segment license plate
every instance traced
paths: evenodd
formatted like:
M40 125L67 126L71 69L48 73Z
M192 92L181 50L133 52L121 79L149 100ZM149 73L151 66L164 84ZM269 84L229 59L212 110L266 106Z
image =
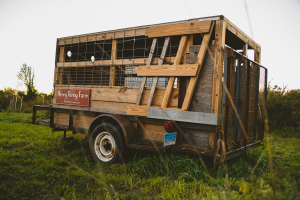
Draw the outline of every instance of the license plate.
M168 134L164 134L164 147L167 146L171 145L175 145L176 141L176 139L177 133L166 133Z

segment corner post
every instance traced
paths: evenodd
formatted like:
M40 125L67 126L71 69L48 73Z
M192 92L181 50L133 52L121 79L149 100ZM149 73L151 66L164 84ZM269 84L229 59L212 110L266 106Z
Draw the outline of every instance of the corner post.
M221 105L222 101L222 84L223 70L224 50L225 46L226 26L226 22L222 19L215 22L215 48L214 57L213 78L212 96L211 109L211 113L213 113L218 114L218 118L217 122L220 126L221 125L222 113ZM213 149L218 147L214 147L214 138L215 134L214 132L210 132L209 137L209 149Z

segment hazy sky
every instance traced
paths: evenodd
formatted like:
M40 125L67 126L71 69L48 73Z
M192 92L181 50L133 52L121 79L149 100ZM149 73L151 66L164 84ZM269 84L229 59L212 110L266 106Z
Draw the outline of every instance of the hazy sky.
M16 75L22 63L26 63L34 68L36 77L35 85L39 92L44 92L48 93L52 90L53 84L55 53L56 38L75 35L144 25L217 15L223 15L256 41L262 48L262 54L261 61L262 65L268 68L269 72L268 78L272 85L288 84L289 88L299 88L300 61L296 59L300 57L299 49L300 45L300 0L247 0L247 4L253 35L250 30L244 0L173 0L169 1L159 0L146 1L138 0L134 1L124 0L105 1L53 0L0 0L0 90L6 87L17 88L17 79Z

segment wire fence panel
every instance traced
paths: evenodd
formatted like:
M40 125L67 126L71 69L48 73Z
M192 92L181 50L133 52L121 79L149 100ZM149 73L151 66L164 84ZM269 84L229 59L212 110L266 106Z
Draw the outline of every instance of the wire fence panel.
M264 116L266 99L267 85L267 69L252 61L242 55L229 47L227 48L232 50L233 54L227 57L227 66L226 79L226 83L224 83L228 89L229 94L224 94L226 100L223 106L225 107L224 131L227 144L227 151L233 150L261 140L263 136L264 128ZM231 105L231 100L234 105ZM234 109L235 106L236 112Z

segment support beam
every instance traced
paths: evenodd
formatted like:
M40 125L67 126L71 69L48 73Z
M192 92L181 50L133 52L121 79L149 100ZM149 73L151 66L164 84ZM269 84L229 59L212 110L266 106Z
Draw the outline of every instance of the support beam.
M226 27L226 23L224 20L220 20L216 22L215 31L215 45L214 62L213 79L212 98L211 109L211 113L219 114L218 115L218 122L219 126L221 124L222 116L222 110L221 106L222 98L222 87L223 67L224 53L225 45ZM210 140L215 137L215 133L214 132L210 132ZM223 149L225 145L226 147L226 145L222 137ZM213 149L218 147L212 146L210 146L209 149Z
M137 58L133 59L115 59L112 63L112 60L97 60L93 62L84 61L82 62L67 62L57 63L57 67L63 67L67 68L72 67L93 67L94 65L97 66L110 66L113 64L114 66L131 65L143 65L148 62L148 58ZM154 64L158 64L158 63L160 59L158 58L153 58L151 62L152 66ZM165 60L172 62L174 62L175 58L176 57L165 57Z
M209 33L204 35L203 38L199 53L198 54L197 60L196 63L199 67L198 68L197 74L195 77L191 77L189 84L182 106L181 110L183 111L187 111L191 101L192 97L197 81L199 77L200 71L203 63L210 39L214 24L215 23L213 23L210 29L210 31Z
M65 56L66 52L65 51L65 47L63 46L61 46L60 49L59 62L64 63L65 61ZM62 81L63 77L63 69L59 68L57 72L57 83L61 85L64 83L62 83L63 79Z
M139 66L141 67L135 69L135 74L136 72L137 76L157 76L154 78L158 79L158 76L164 77L169 76L173 77L174 76L196 76L198 69L198 65L196 64L184 64L182 65L157 65L143 66Z
M190 77L178 77L178 81L177 86L179 89L178 106L179 109L181 109L186 93L186 89L187 81L189 78ZM190 53L190 48L193 44L193 35L189 35L189 37L184 54L184 59L183 64L186 64L187 54Z
M168 83L164 97L162 103L161 108L167 108L172 91L175 79L175 77L170 77L168 81ZM179 46L174 63L174 65L179 65L181 61L183 53L184 52L188 37L189 36L182 36L180 42Z
M201 33L205 33L209 32L209 31L211 24L212 21L210 20L206 21L202 21L177 24L164 26L160 26L152 27L147 30L145 35L149 37L149 38L156 37L170 36L177 35L194 34Z
M243 55L246 57L248 57L248 44L244 44L243 47Z
M152 101L155 90L157 85L158 79L158 77L154 77L150 93L149 98L147 104L147 106L151 106ZM162 65L166 54L167 48L169 43L170 37L166 37L165 40L163 48L161 54L160 59L158 65ZM167 73L163 73L161 74L165 74Z
M139 105L141 100L145 85L147 78L148 77L143 77L140 88L139 92L137 96L136 106L137 105ZM152 60L155 49L157 42L157 38L154 38L152 42L151 48L149 54L148 58L147 63L146 65L150 65Z
M220 124L221 118L221 111L222 91L222 86L223 68L224 52L225 42L226 26L226 22L223 20L221 20L216 22L215 31L215 40L216 42L215 47L215 51L213 79L212 97L211 112L212 113L219 114L218 119L218 124Z
M116 66L111 66L110 69L110 73L109 86L115 86L116 69ZM113 65L113 61L117 58L117 40L113 40L112 45L111 57L112 63Z

